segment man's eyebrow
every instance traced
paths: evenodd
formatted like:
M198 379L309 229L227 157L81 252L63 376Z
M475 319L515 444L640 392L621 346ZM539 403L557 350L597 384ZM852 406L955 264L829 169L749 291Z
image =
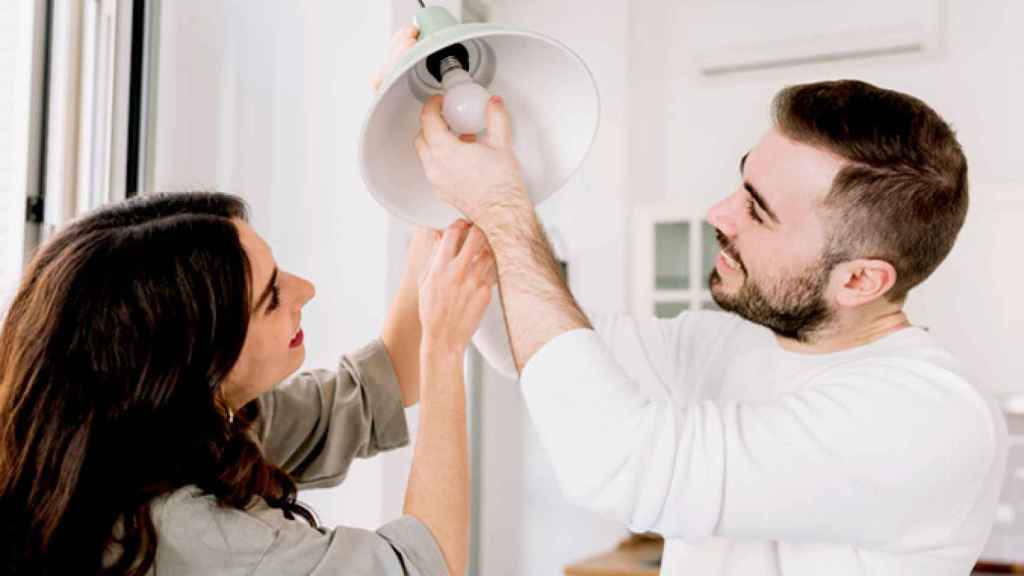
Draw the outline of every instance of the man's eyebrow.
M266 301L271 294L276 283L278 272L276 266L269 281L257 301L253 307L253 310L258 310Z
M744 189L750 194L753 199L770 218L774 222L778 224L780 223L777 216L760 193L756 190L752 184L744 180L743 183ZM741 179L743 176L743 172L749 152L741 158L740 165L740 169Z

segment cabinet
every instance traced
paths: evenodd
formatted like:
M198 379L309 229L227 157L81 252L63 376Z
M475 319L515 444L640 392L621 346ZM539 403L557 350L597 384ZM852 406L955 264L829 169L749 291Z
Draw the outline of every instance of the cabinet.
M633 241L632 268L632 314L641 317L653 315L660 318L671 318L686 310L717 309L708 289L708 278L714 267L719 248L714 227L704 220L702 214L685 205L659 203L638 206L632 215L631 234Z

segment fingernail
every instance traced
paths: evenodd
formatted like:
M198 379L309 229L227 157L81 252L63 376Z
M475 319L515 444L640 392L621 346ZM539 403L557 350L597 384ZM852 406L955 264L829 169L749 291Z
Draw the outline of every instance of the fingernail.
M491 101L494 103L499 104L503 103L503 99L501 96L495 95L491 97Z

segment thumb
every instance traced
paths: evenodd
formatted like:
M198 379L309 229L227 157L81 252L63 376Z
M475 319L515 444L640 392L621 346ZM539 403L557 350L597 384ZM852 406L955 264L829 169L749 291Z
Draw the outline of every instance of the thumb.
M486 139L489 144L494 147L506 149L512 146L511 122L503 100L500 96L493 96L488 103L486 111L487 118Z

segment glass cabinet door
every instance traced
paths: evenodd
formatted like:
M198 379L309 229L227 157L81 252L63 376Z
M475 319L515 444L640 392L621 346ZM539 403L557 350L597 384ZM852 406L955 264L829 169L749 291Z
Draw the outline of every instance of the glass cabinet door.
M720 248L715 227L703 219L699 208L692 205L655 203L637 207L633 220L637 242L634 249L636 275L634 279L633 309L637 315L653 315L658 318L673 318L688 310L718 310L709 291L708 280L715 266Z
M720 246L717 239L716 229L706 221L702 221L701 224L701 276L700 280L701 284L700 289L707 289L707 282L708 278L715 267L717 256L720 250Z
M655 290L687 290L691 289L690 266L690 222L664 222L655 224L654 239L655 263Z
M674 318L686 310L690 309L690 303L685 301L662 301L658 302L655 302L653 311L656 318Z

